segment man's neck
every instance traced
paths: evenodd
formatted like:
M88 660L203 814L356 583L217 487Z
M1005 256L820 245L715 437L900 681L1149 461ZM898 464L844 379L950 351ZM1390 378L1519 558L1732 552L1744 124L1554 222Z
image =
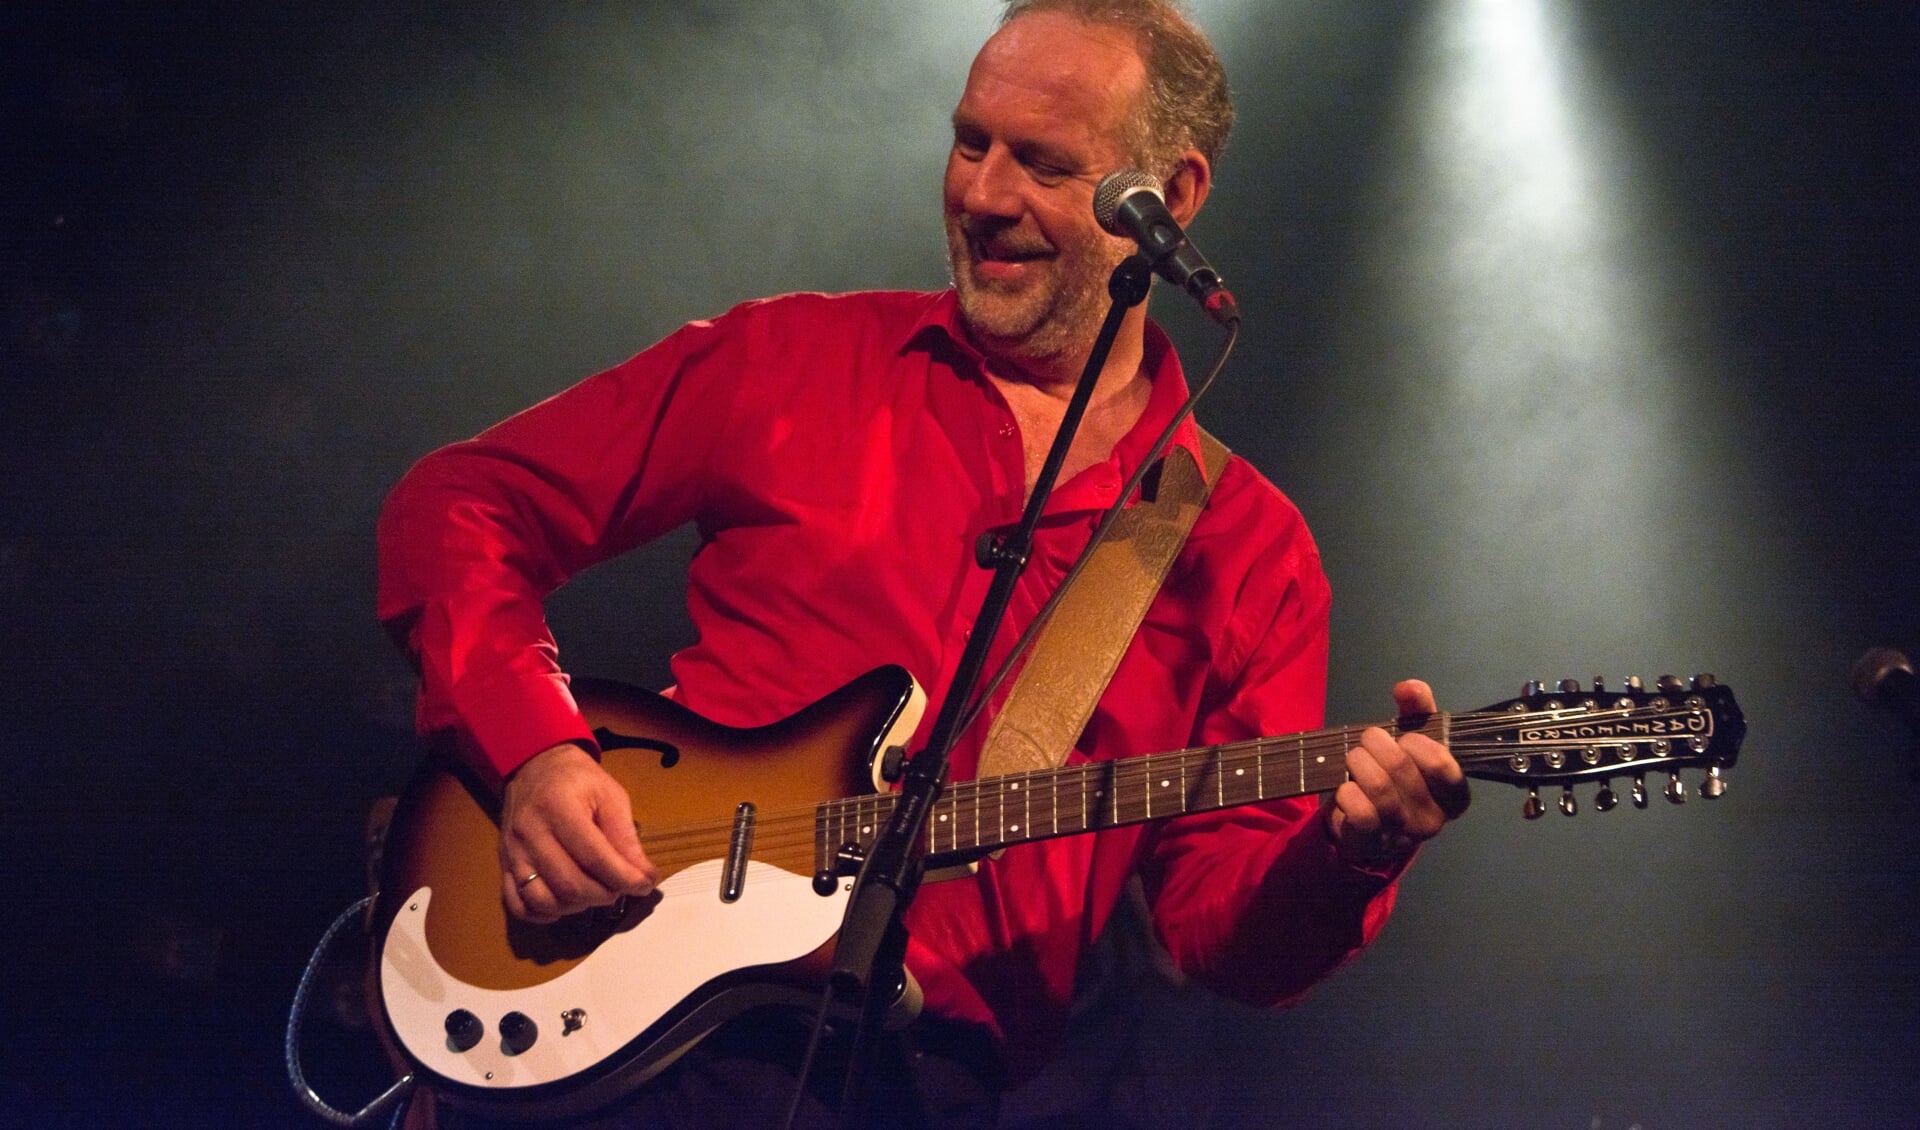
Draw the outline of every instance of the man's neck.
M1087 467L1108 460L1119 440L1129 432L1142 415L1151 393L1151 381L1141 366L1143 352L1137 339L1124 353L1118 341L1095 386L1058 478L1063 483ZM1038 379L1029 371L1017 368L1010 373L989 361L986 374L1007 402L1021 430L1025 460L1023 499L1030 496L1065 415L1080 374L1076 371L1063 379Z

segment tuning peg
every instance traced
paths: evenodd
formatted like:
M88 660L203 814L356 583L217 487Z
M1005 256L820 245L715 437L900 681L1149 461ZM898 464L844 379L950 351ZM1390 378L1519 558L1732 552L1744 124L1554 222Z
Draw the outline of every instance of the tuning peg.
M1699 690L1711 689L1717 685L1717 679L1712 673L1699 673L1692 676L1691 682L1694 689Z
M1545 809L1540 799L1538 789L1532 787L1528 792L1527 798L1523 805L1522 815L1526 820L1536 820L1544 814Z
M1630 790L1631 800L1635 808L1644 809L1648 806L1648 794L1645 782L1644 774L1635 774Z
M1716 765L1709 768L1708 773L1701 786L1701 795L1707 799L1716 799L1723 795L1728 786L1721 767Z
M1532 697L1540 695L1544 689L1543 681L1535 679L1525 681L1521 690L1521 697Z
M1580 692L1581 686L1578 680L1570 678L1564 678L1559 682L1557 686L1560 693L1569 694L1576 694Z
M1571 785L1565 785L1557 806L1565 816L1571 817L1577 815L1577 803Z
M1663 694L1680 694L1684 692L1686 687L1678 677L1670 674L1662 674L1657 681L1657 687Z
M1625 683L1625 688L1630 691L1637 692L1641 691L1645 688L1640 677L1636 675L1628 676Z
M1675 804L1683 804L1685 800L1685 789L1679 773L1669 773L1669 780L1664 790L1664 794L1669 801Z
M1618 798L1611 786L1609 781L1603 781L1594 799L1596 811L1604 812L1612 810L1618 804Z
M1596 695L1605 693L1605 681L1604 677L1600 675L1595 675L1593 682L1593 690Z

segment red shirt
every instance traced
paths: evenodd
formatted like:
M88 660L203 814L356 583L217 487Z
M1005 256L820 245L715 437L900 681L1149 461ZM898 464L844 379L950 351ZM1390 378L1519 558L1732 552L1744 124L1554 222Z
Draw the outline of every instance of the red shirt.
M1018 522L1026 460L1017 423L962 331L951 292L785 296L686 326L638 356L418 464L395 489L380 520L379 615L419 659L421 731L456 730L476 752L476 768L496 783L534 753L569 739L591 745L543 619L541 599L577 571L690 521L703 540L690 568L689 604L699 641L672 657L678 701L723 725L752 726L783 718L878 664L902 664L940 704L991 576L971 561L980 533ZM1239 998L1268 1004L1296 997L1371 940L1391 909L1393 882L1339 864L1310 797L1017 846L970 878L924 885L910 915L910 961L932 1012L989 1026L1008 1040L1015 1071L1039 1066L1064 1024L1080 957L1098 935L1136 865L1146 882L1156 929L1183 970ZM1074 758L1113 758L1314 728L1322 724L1330 589L1299 511L1243 460L1230 461L1077 747ZM1154 381L1149 407L1109 460L1083 471L1056 491L997 643L1003 652L1051 592L1187 390L1167 339L1150 326L1144 363ZM955 750L954 778L973 776L984 721ZM1197 451L1197 430L1188 422L1175 441Z

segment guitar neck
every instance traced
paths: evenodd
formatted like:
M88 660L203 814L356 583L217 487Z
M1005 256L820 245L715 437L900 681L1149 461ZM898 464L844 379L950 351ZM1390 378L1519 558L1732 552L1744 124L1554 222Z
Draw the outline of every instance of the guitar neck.
M1344 755L1367 726L1355 725L1115 760L1094 762L949 784L932 810L927 825L927 864L933 868L959 863L1014 844L1333 790L1347 779ZM827 859L844 844L868 845L893 808L891 794L830 802L817 810L817 844ZM1451 716L1436 712L1417 728L1444 743ZM1381 723L1391 734L1400 732L1399 723Z

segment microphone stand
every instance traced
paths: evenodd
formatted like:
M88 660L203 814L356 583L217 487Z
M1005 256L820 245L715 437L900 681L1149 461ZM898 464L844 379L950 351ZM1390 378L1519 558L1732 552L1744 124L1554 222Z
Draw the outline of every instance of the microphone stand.
M979 565L995 573L925 749L908 760L892 815L875 839L858 872L839 935L827 994L846 993L862 1006L840 1104L842 1126L856 1127L872 1046L871 1033L878 1028L895 995L906 983L904 960L908 936L902 920L917 891L924 869L924 843L928 818L945 785L954 744L1017 581L1031 555L1033 536L1126 312L1146 299L1152 280L1152 265L1145 257L1134 254L1117 266L1109 280L1110 306L1016 531L1005 537L983 535L975 553Z

